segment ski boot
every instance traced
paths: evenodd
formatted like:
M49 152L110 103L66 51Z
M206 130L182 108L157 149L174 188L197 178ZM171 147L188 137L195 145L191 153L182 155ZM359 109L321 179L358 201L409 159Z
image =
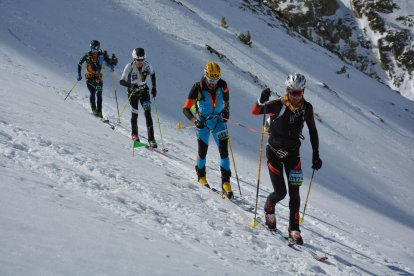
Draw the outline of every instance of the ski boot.
M100 118L104 118L103 117L102 111L96 111L96 115L94 115Z
M153 140L149 142L149 147L153 148L157 148L158 146L157 147L157 142L154 140Z
M199 177L198 179L198 183L199 183L204 186L208 188L210 188L210 187L205 176L203 177Z
M138 136L138 135L133 134L132 136L132 140L135 141L140 142L140 140Z
M92 112L92 114L97 117L98 117L98 112L96 108L92 107L91 106Z
M276 229L276 220L275 211L273 205L268 201L267 201L264 208L265 214L265 223L269 230L275 231Z
M299 245L303 245L303 239L301 235L301 231L299 230L290 230L289 228L289 242Z
M226 198L231 199L233 198L233 194L230 182L223 182L222 187L222 192L223 196L228 197Z

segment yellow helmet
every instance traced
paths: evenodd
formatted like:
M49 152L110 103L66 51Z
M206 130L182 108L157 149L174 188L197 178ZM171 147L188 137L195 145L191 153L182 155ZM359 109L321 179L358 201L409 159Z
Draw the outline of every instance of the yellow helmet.
M207 78L212 79L219 79L221 76L221 71L220 67L217 63L213 62L208 62L205 66L204 70L204 74Z

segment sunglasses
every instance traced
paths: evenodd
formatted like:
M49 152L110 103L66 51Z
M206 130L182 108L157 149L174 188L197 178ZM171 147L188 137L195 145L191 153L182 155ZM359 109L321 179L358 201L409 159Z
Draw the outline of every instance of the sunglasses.
M205 78L208 84L213 84L211 85L215 84L213 85L217 84L220 79L221 78L216 79L212 79L207 77L206 75Z
M296 97L301 96L303 96L304 92L303 90L291 90L287 92L292 96Z
M134 61L138 61L141 62L145 60L144 58L137 58L139 59L134 59Z

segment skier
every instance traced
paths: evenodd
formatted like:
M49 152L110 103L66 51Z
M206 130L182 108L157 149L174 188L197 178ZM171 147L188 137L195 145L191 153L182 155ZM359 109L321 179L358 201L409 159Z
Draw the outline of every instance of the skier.
M204 75L200 81L195 83L192 87L183 108L183 112L187 118L193 122L197 129L198 150L197 163L195 167L198 178L198 182L202 185L209 187L206 177L206 157L208 148L210 133L211 133L218 147L220 155L220 164L222 184L222 189L223 195L231 199L233 194L230 182L230 178L231 174L228 153L228 133L225 121L229 119L229 90L225 81L221 78L221 70L218 64L214 62L208 62L205 66L204 71Z
M107 52L100 49L100 42L96 40L92 40L90 44L90 50L79 60L78 67L78 74L77 79L79 82L82 78L81 72L82 68L82 64L85 62L87 63L85 76L86 80L87 87L90 92L90 102L92 113L96 116L102 118L102 100L103 80L102 80L104 68L102 67L105 61L105 65L110 67L111 72L113 72L114 68L117 64L117 59L113 53L112 58L110 58Z
M287 176L290 201L289 202L290 213L289 222L289 238L297 244L304 244L299 227L300 213L299 215L300 201L299 189L303 180L303 175L301 167L300 151L302 132L305 121L308 126L313 153L312 164L312 168L316 170L320 169L322 165L322 161L319 156L319 141L318 134L314 119L313 106L304 99L304 95L306 80L303 75L296 73L289 75L286 81L286 92L284 97L269 102L271 92L269 88L264 89L261 94L260 98L254 105L251 111L253 115L270 114L269 137L266 149L267 161L270 177L274 190L267 198L264 208L266 224L270 230L275 230L276 226L275 205L286 196L287 192L283 172L283 168Z
M149 88L146 82L147 75L150 75L152 85L151 94L154 100L157 94L156 83L156 77L155 72L151 64L146 59L145 49L141 48L135 48L132 52L133 61L125 66L125 67L120 80L120 85L127 87L129 100L131 107L131 129L132 139L135 141L139 141L137 120L138 122L138 101L141 105L143 107L146 120L149 146L157 149L157 143L154 137L153 121L151 114L151 100L149 92Z

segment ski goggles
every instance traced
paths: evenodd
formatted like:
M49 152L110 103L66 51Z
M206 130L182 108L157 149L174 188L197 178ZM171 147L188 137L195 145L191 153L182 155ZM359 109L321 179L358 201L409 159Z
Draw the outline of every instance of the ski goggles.
M91 47L91 52L94 52L95 53L99 51L99 47L97 46L95 47Z
M287 93L288 91L289 95L296 97L303 96L304 92L304 90L288 90Z
M221 78L216 79L212 79L207 77L208 76L205 76L206 82L211 85L216 85L220 79Z
M134 61L137 61L142 62L146 59L142 57L143 58L135 58Z

